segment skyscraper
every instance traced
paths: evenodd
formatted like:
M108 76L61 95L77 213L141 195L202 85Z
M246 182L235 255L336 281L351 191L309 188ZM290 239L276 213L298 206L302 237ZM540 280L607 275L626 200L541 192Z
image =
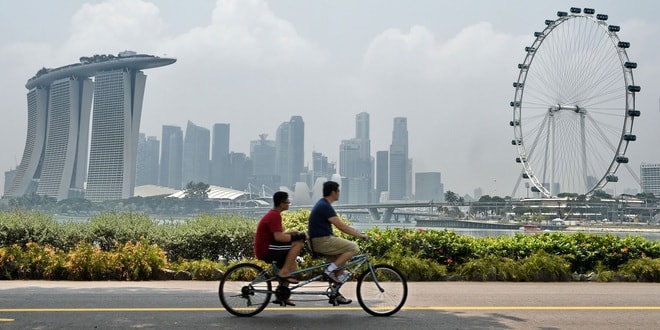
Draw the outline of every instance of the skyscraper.
M110 199L125 198L132 196L135 178L135 163L140 116L146 77L140 70L172 64L176 59L163 58L126 51L117 55L95 55L91 57L81 57L80 62L54 69L42 69L27 82L28 94L28 131L24 153L15 178L5 196L17 197L33 192L62 199L82 196L85 177L87 181L86 198L95 201ZM94 103L88 161L89 124L92 99ZM93 84L89 77L94 77Z
M343 140L340 146L340 160L339 165L340 174L343 180L345 194L344 195L343 202L350 204L363 204L371 202L370 198L373 188L372 162L370 152L369 125L369 115L365 111L356 115L356 134L355 138L348 140Z
M163 125L162 130L162 144L160 166L160 173L159 184L162 186L178 189L182 189L182 171L183 149L183 132L181 128L177 126Z
M289 174L290 183L288 183L288 187L293 187L294 184L299 181L300 174L304 172L305 168L304 157L304 137L305 133L304 126L304 122L301 116L292 116L290 120L289 130L290 134L289 163L290 163Z
M275 139L275 172L280 176L280 184L288 187L292 186L291 169L291 136L290 132L291 128L290 122L282 122L277 129Z
M139 133L136 169L136 186L147 185L158 185L159 159L160 141L154 136L146 137L144 133Z
M321 153L317 152L313 152L312 155L313 172L312 183L309 185L314 185L318 178L321 178L327 181L331 178L332 175L336 173L335 164L328 162L328 158Z
M190 121L188 121L186 129L183 149L182 182L184 188L189 182L198 182L209 183L210 169L210 130L196 125Z
M252 172L247 182L256 188L261 189L265 186L270 190L278 191L280 184L280 177L276 171L276 145L275 141L267 139L267 134L259 134L260 139L251 141L250 154L250 158L252 162Z
M211 174L210 183L216 185L224 187L230 187L230 166L229 156L230 124L226 123L218 123L213 126L213 130L211 160Z
M390 174L389 187L389 200L402 200L406 198L406 191L408 187L407 176L408 178L408 141L407 118L403 117L396 117L394 120L392 138L389 155L390 163L389 170Z
M280 177L281 185L285 186L291 189L298 180L304 168L304 123L301 116L292 116L289 122L284 122L278 127L276 135L276 172Z
M230 169L229 184L227 187L238 190L245 190L248 188L248 184L247 177L251 174L252 166L251 161L247 158L245 153L230 152L229 157L229 165Z
M436 202L440 202L444 201L443 185L441 182L441 172L419 172L415 174L415 199L423 201L432 200Z
M89 123L93 82L88 78L65 78L53 82L49 89L48 121L46 131L46 141L40 178L36 194L54 197L58 200L66 199L70 197L82 197L87 163L87 145L89 130Z
M654 164L642 163L640 166L640 174L641 188L641 192L646 193L653 193L656 197L660 196L660 164Z
M385 151L377 151L376 156L376 194L374 202L379 200L380 202L381 194L388 191L389 173L388 169L389 167L389 153L386 149Z

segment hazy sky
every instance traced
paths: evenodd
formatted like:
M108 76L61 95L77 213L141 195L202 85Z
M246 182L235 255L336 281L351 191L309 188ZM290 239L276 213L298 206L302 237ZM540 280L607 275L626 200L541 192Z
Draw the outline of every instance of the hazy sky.
M187 120L210 129L214 123L231 123L231 151L249 153L249 141L266 132L272 139L279 124L301 114L305 123L305 152L308 164L314 150L337 162L340 141L355 136L355 115L361 112L370 113L372 152L389 149L394 116L408 117L409 143L414 172L439 171L446 190L472 195L474 189L481 186L484 194L510 196L521 169L515 162L510 102L514 96L512 84L518 77L517 64L525 59L524 47L534 42L533 32L543 30L545 19L556 19L556 11L568 11L570 7L590 7L609 15L609 23L622 26L619 37L632 43L627 55L638 64L634 81L643 88L636 101L642 115L633 127L638 140L629 147L630 167L638 174L640 162L660 163L660 109L659 104L660 78L660 2L654 0L630 1L559 1L313 0L194 0L115 0L101 1L1 0L0 5L0 58L1 78L0 169L6 171L19 165L25 143L27 119L25 82L43 67L57 67L78 62L79 57L97 54L115 54L124 50L178 58L172 66L146 70L147 81L140 132L160 137L163 124L185 127ZM606 186L622 193L624 188L639 188L624 168L619 169L620 183Z

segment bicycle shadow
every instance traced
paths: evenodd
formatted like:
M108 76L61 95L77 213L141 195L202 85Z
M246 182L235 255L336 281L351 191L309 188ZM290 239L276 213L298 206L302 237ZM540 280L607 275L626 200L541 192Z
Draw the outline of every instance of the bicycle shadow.
M391 317L374 317L360 310L331 311L325 310L303 310L293 311L266 311L256 316L245 318L229 316L223 319L222 328L227 329L261 329L265 328L284 329L356 329L364 330L371 329L456 329L506 329L524 327L526 320L496 313L485 316L466 315L462 312L430 311L401 311ZM512 327L511 322L518 323Z

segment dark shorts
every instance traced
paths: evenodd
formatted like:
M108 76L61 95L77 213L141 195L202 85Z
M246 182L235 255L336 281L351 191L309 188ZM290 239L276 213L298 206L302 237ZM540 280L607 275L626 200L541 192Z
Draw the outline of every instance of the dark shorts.
M290 243L284 243L276 242L269 245L269 249L266 255L263 260L269 263L276 262L277 267L282 268L284 264L287 255L291 247Z

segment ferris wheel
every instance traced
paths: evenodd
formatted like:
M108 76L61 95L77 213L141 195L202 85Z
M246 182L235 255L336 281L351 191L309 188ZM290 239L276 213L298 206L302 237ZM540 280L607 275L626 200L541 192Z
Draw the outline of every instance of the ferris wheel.
M635 107L635 95L641 88L634 84L633 71L638 65L629 60L627 53L630 43L618 39L619 26L607 24L608 15L598 14L592 8L571 8L569 13L561 11L557 13L557 20L545 20L546 29L534 33L535 39L531 46L525 47L526 56L524 62L518 65L519 71L518 80L514 82L515 96L510 105L513 109L513 120L509 122L514 131L514 138L511 142L518 154L516 161L522 165L521 177L518 181L526 178L532 185L525 183L532 191L547 197L553 197L560 193L575 193L588 196L601 189L609 182L615 182L619 180L615 174L620 164L628 164L628 159L625 155L629 143L637 139L632 132L634 120L641 114Z

